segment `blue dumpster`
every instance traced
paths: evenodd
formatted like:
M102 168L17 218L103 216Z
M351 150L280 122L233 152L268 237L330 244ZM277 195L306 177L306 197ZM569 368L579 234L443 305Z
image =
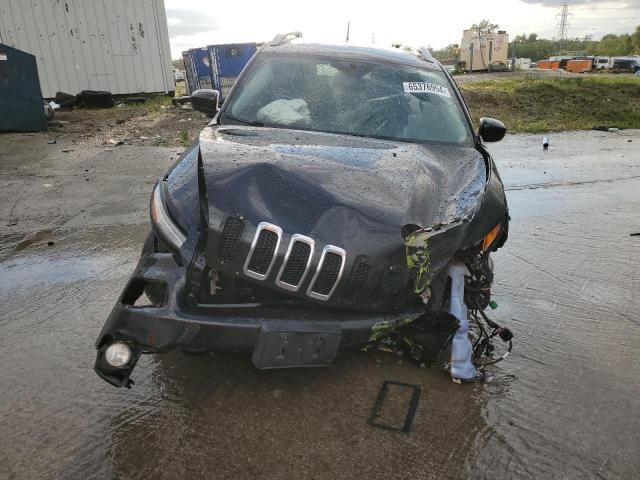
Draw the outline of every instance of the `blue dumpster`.
M207 47L191 49L182 53L185 66L186 77L187 93L190 94L195 90L205 88L212 88L211 80L212 76Z
M233 85L236 79L245 66L257 51L257 45L254 43L244 43L242 44L230 44L214 45L208 46L209 61L211 66L211 80L212 88L219 91L223 100L227 96Z
M12 131L17 132L28 132L43 131L47 129L47 125L35 56L0 43L0 132Z

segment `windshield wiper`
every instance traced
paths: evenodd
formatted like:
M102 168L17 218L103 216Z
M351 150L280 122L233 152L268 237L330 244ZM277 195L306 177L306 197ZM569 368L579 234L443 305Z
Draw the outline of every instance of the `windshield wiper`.
M225 113L224 116L227 119L233 120L243 124L251 126L264 127L264 123L260 122L247 120L236 117L233 116Z

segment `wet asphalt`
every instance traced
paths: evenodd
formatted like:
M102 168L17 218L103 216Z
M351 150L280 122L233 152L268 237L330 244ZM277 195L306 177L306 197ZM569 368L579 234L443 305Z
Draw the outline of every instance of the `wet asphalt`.
M485 384L455 386L439 368L423 369L400 357L379 352L343 354L330 369L255 371L248 355L185 356L178 352L143 358L134 372L135 386L132 390L114 389L93 374L94 340L135 264L148 229L147 206L152 184L174 160L179 150L153 147L84 148L62 153L63 145L48 145L46 136L2 135L0 143L0 478L21 478L592 478L621 479L640 478L640 296L640 237L630 235L640 231L640 132L580 132L551 135L551 149L543 153L540 136L514 135L491 147L505 183L512 217L509 242L494 256L497 278L492 292L499 305L493 316L516 333L514 352L505 362L489 369ZM409 434L370 427L367 422L380 387L386 379L420 386L422 391L412 428ZM403 393L391 391L389 405L404 405ZM399 407L388 412L391 421L398 421Z

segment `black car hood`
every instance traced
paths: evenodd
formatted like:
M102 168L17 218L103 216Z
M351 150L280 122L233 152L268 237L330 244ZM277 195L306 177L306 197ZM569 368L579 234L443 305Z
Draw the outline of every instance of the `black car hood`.
M484 189L487 176L484 157L474 148L412 144L340 135L280 129L233 126L206 128L200 136L200 145L209 203L209 216L212 227L227 214L240 214L250 222L266 221L280 225L291 233L309 234L318 229L332 230L331 241L340 243L339 224L363 223L371 227L353 230L368 236L373 231L392 235L401 243L400 228L407 223L425 227L450 224L473 217Z
M343 307L358 262L364 261L373 266L368 297L353 308L387 308L390 303L379 299L378 290L381 285L396 293L409 277L405 247L401 231L403 225L442 228L438 239L430 242L431 270L434 274L446 265L467 239L468 227L481 206L487 175L485 159L476 148L416 144L332 134L258 127L230 126L215 126L204 129L200 136L201 176L207 195L208 220L207 263L220 272L242 277L242 267L258 224L264 221L279 226L283 232L282 244L273 271L277 272L283 261L284 253L292 235L299 234L313 238L317 253L329 244L346 250L345 279L327 304ZM242 240L237 246L234 260L220 261L220 250L225 243L223 229L230 216L240 219L244 225ZM260 284L277 289L272 275ZM392 281L384 276L390 271L395 272ZM302 287L295 295L305 296Z

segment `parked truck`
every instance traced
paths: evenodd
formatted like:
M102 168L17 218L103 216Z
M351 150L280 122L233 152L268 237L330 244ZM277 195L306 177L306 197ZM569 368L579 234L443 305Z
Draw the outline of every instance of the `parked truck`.
M567 61L565 68L566 72L583 73L590 72L593 67L593 59L589 58L582 59L575 59Z

